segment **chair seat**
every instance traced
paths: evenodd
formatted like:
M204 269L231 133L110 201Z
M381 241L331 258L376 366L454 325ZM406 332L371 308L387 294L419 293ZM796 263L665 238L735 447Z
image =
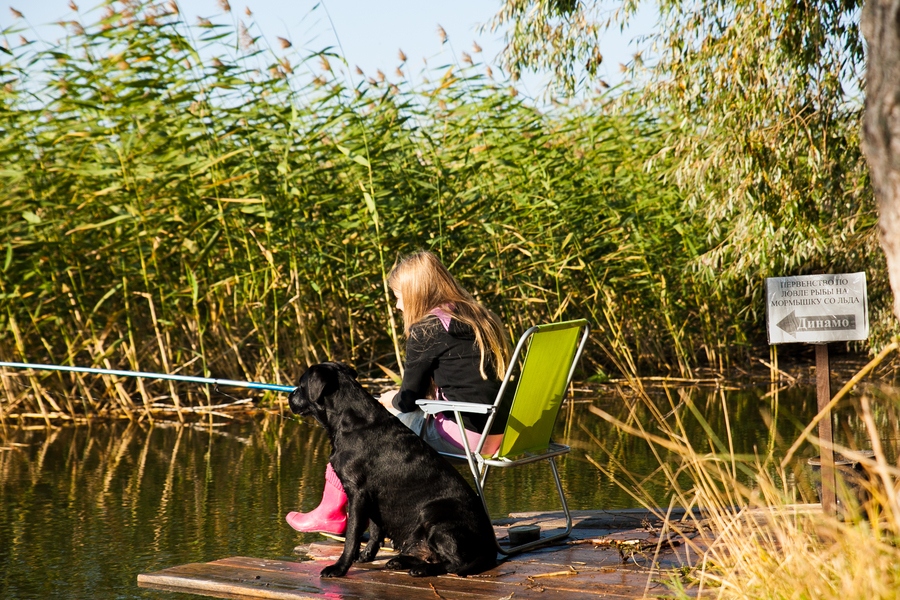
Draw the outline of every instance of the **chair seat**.
M460 410L464 412L480 414L488 414L493 413L496 409L494 405L466 402L455 402L444 400L421 399L416 401L417 406L427 414L431 415L444 412Z
M550 443L546 451L540 452L526 452L519 457L485 458L485 464L502 468L522 465L563 455L569 453L571 449L570 447L562 444Z
M563 455L571 451L571 447L561 444L551 443L546 451L542 452L528 452L524 453L518 457L492 457L488 455L482 455L482 462L488 466L505 467L510 467L525 464ZM463 454L440 452L441 455L447 458L467 461L467 456Z

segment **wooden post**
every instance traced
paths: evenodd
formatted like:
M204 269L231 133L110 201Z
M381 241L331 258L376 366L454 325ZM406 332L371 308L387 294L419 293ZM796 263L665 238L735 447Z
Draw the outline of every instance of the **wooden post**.
M836 513L834 463L832 424L831 413L826 414L819 422L820 454L820 470L822 485L821 502L824 513L832 515ZM815 344L816 352L816 370L817 404L819 412L826 407L831 398L830 387L830 369L828 349L828 344Z

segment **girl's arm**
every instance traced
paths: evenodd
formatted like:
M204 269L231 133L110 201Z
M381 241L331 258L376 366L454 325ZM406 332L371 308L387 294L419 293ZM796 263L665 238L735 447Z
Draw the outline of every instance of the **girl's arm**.
M426 397L431 388L434 372L442 345L441 338L443 327L437 319L427 318L425 321L418 323L411 328L406 348L406 364L400 390L393 400L393 406L403 412L411 412L417 409L415 401Z

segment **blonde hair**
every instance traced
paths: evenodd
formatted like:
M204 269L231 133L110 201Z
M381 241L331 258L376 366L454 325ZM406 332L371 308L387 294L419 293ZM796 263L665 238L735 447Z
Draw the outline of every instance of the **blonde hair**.
M498 376L502 378L506 370L510 354L510 347L506 333L499 317L476 301L458 282L434 254L427 251L419 251L404 258L395 265L388 278L388 285L402 297L403 307L404 333L408 336L412 326L424 319L436 308L452 305L452 317L472 327L477 345L481 353L480 372L483 379L488 379L485 369L485 357L490 353Z

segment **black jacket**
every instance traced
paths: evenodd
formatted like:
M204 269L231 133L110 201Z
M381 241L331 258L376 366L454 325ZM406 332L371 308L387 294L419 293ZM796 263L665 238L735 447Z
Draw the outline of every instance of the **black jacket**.
M475 340L474 329L452 318L447 330L436 316L430 315L411 327L406 347L406 359L405 370L396 406L403 412L411 412L416 409L415 400L427 398L433 381L439 390L439 399L444 398L451 401L493 404L500 387L501 381L496 372L492 355L487 352L484 368L488 380L482 379L480 368L481 354ZM462 413L465 429L481 433L486 422L487 415ZM505 412L495 420L490 433L502 433L506 418ZM445 417L454 420L452 412L446 412Z

